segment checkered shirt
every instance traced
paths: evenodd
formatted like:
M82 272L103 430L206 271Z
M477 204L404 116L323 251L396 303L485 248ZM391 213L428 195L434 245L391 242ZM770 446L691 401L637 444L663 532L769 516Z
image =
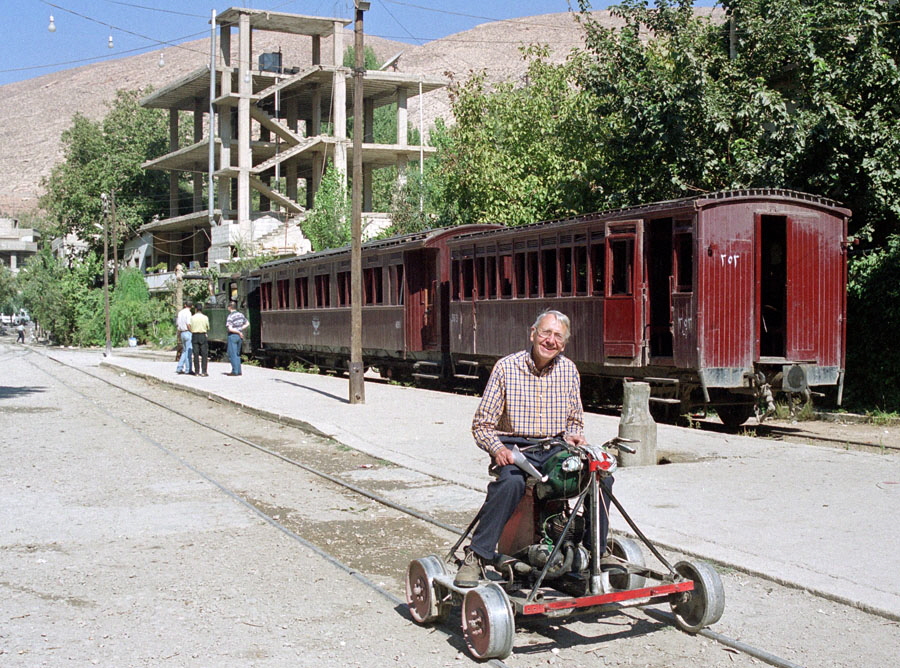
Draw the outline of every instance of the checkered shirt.
M548 437L564 432L568 435L581 435L583 431L583 409L580 394L580 376L574 363L560 354L542 371L538 371L528 349L502 358L495 365L473 419L472 430L477 445L492 455L503 446L497 435L510 435L528 437Z

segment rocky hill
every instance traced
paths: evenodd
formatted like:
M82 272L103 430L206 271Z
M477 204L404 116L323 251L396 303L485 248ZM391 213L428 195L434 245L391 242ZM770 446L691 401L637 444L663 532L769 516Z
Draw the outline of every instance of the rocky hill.
M62 157L61 135L71 124L73 115L80 113L91 119L103 118L118 89L160 88L207 64L209 59L209 39L203 39L143 54L65 70L0 87L0 172L4 177L0 189L0 214L16 216L35 209L41 192L41 181ZM571 49L582 45L581 30L571 13L557 13L490 23L418 46L367 36L366 45L373 48L382 62L402 51L397 66L398 71L465 78L469 73L485 70L492 81L515 80L523 75L526 65L519 53L520 46L538 43L549 45L553 59L562 60ZM310 39L288 35L254 32L254 53L282 50L284 66L309 62ZM446 90L426 94L423 102L422 115L427 129L439 115L451 123ZM618 22L604 10L594 14L608 26ZM410 100L410 123L418 122L418 102ZM330 39L322 43L323 58L327 63L331 52ZM352 30L343 37L345 47L353 44ZM159 68L160 51L164 51L165 66Z

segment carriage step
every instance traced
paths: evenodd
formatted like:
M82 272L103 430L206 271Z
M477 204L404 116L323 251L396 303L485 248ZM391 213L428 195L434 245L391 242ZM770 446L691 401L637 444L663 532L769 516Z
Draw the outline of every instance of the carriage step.
M652 402L675 405L676 404L681 404L681 400L676 398L659 397L655 397L651 396L648 401Z
M411 375L415 378L426 380L440 380L441 377L439 375L419 373L414 373Z
M465 380L479 380L480 377L477 375L466 374L462 374L456 373L458 374L454 374L454 378Z
M642 380L649 383L660 385L678 385L680 380L673 378L651 377L647 377Z
M471 366L476 367L478 366L478 362L473 360L457 360L457 365Z
M423 368L434 369L438 369L440 365L436 362L426 360L422 360L414 363L413 368L418 370Z

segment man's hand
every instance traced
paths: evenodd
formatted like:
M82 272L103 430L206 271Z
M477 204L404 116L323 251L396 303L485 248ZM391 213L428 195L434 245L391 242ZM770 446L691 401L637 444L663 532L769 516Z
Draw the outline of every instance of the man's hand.
M514 459L512 451L506 447L502 447L492 455L495 463L497 466L514 465Z
M583 435L570 434L565 436L566 442L574 446L579 446L587 444L588 442Z

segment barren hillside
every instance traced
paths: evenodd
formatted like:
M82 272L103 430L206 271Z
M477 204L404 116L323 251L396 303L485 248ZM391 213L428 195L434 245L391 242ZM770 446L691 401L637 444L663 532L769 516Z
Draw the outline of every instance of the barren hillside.
M117 89L159 88L207 64L209 57L209 39L203 39L164 49L165 67L158 67L160 51L69 69L0 87L0 171L4 176L0 192L0 214L17 215L36 208L42 181L62 155L61 134L71 125L72 117L79 112L92 119L102 118ZM464 78L472 71L486 70L491 81L514 80L524 74L525 64L518 51L522 45L540 43L550 45L554 59L562 60L571 49L581 45L581 30L570 13L557 13L490 23L419 46L370 37L365 39L382 61L402 51L398 64L399 71ZM284 65L309 62L309 39L263 32L254 32L254 52L282 50ZM435 91L425 96L422 115L427 129L439 115L449 120L449 106L446 91ZM418 101L410 101L410 121L418 122ZM323 57L327 63L332 50L329 39L322 46ZM605 11L594 13L611 26L614 20ZM345 46L353 45L352 31L343 38Z

